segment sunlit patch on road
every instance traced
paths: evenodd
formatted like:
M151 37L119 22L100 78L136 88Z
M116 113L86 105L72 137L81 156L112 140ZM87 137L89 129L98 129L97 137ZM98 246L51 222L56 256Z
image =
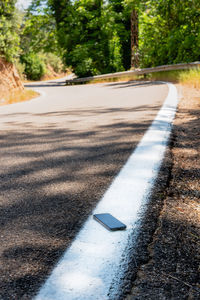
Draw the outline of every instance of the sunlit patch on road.
M72 244L58 264L34 300L42 300L46 299L51 300L74 300L115 299L120 292L119 288L125 274L128 270L128 263L129 259L128 254L129 248L133 247L132 243L135 241L135 247L140 224L141 215L145 210L145 206L148 202L149 197L161 165L170 134L178 100L175 86L168 83L169 93L162 107L151 126L145 134L141 141L111 185L95 209L93 213L96 214L104 212L109 212L118 218L128 226L126 231L109 232L90 217L85 224ZM87 252L91 248L102 249L103 245L104 251Z

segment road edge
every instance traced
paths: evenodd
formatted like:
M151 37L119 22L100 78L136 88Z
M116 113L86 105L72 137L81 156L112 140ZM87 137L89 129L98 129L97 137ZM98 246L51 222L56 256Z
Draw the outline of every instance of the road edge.
M136 243L139 229L141 222L141 211L145 211L145 206L149 200L151 191L159 171L169 139L170 134L178 100L175 86L167 82L169 89L169 94L157 116L132 155L131 156L97 206L93 213L98 213L106 211L113 213L128 225L125 233L118 232L112 235L112 236L93 221L91 216L86 222L84 226L71 246L66 252L36 297L35 300L80 299L115 299L119 292L120 282L128 268L129 258L123 258L126 252L133 249L132 242ZM135 195L134 206L132 205L133 195ZM134 237L131 241L130 246L130 236ZM95 241L97 235L99 240ZM139 174L143 175L138 177Z

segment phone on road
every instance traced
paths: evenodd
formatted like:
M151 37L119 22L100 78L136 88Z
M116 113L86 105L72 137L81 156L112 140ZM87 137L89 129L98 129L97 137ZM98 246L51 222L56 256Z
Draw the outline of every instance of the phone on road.
M122 230L126 229L126 225L121 222L110 214L108 213L103 213L101 214L97 214L93 215L93 218L101 224L106 228L109 230L114 231L118 230Z

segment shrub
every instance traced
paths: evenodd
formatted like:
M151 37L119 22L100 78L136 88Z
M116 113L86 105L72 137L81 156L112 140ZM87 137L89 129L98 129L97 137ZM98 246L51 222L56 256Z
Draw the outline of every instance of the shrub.
M90 50L89 49L88 45L76 45L70 54L71 58L72 66L74 69L75 74L79 77L84 77L97 75L98 74L98 70L96 69L95 64L93 60L89 55Z
M50 65L56 73L60 73L64 71L65 71L65 69L62 61L60 57L53 53L44 53L46 54L41 54L41 58L42 56L46 65Z
M40 80L43 75L45 74L46 70L45 64L43 59L37 54L33 53L29 53L22 56L21 57L21 64L22 62L25 66L25 73L28 79L33 80Z

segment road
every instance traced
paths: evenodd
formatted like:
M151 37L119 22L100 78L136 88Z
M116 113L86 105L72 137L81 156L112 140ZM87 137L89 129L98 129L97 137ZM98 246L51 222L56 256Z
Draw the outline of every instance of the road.
M6 106L0 108L0 200L1 207L0 212L1 231L0 256L0 299L31 299L71 242L87 217L98 202L128 158L155 117L168 93L168 89L165 84L146 82L137 82L71 86L65 86L61 80L42 83L28 84L41 92L43 96L28 102Z

